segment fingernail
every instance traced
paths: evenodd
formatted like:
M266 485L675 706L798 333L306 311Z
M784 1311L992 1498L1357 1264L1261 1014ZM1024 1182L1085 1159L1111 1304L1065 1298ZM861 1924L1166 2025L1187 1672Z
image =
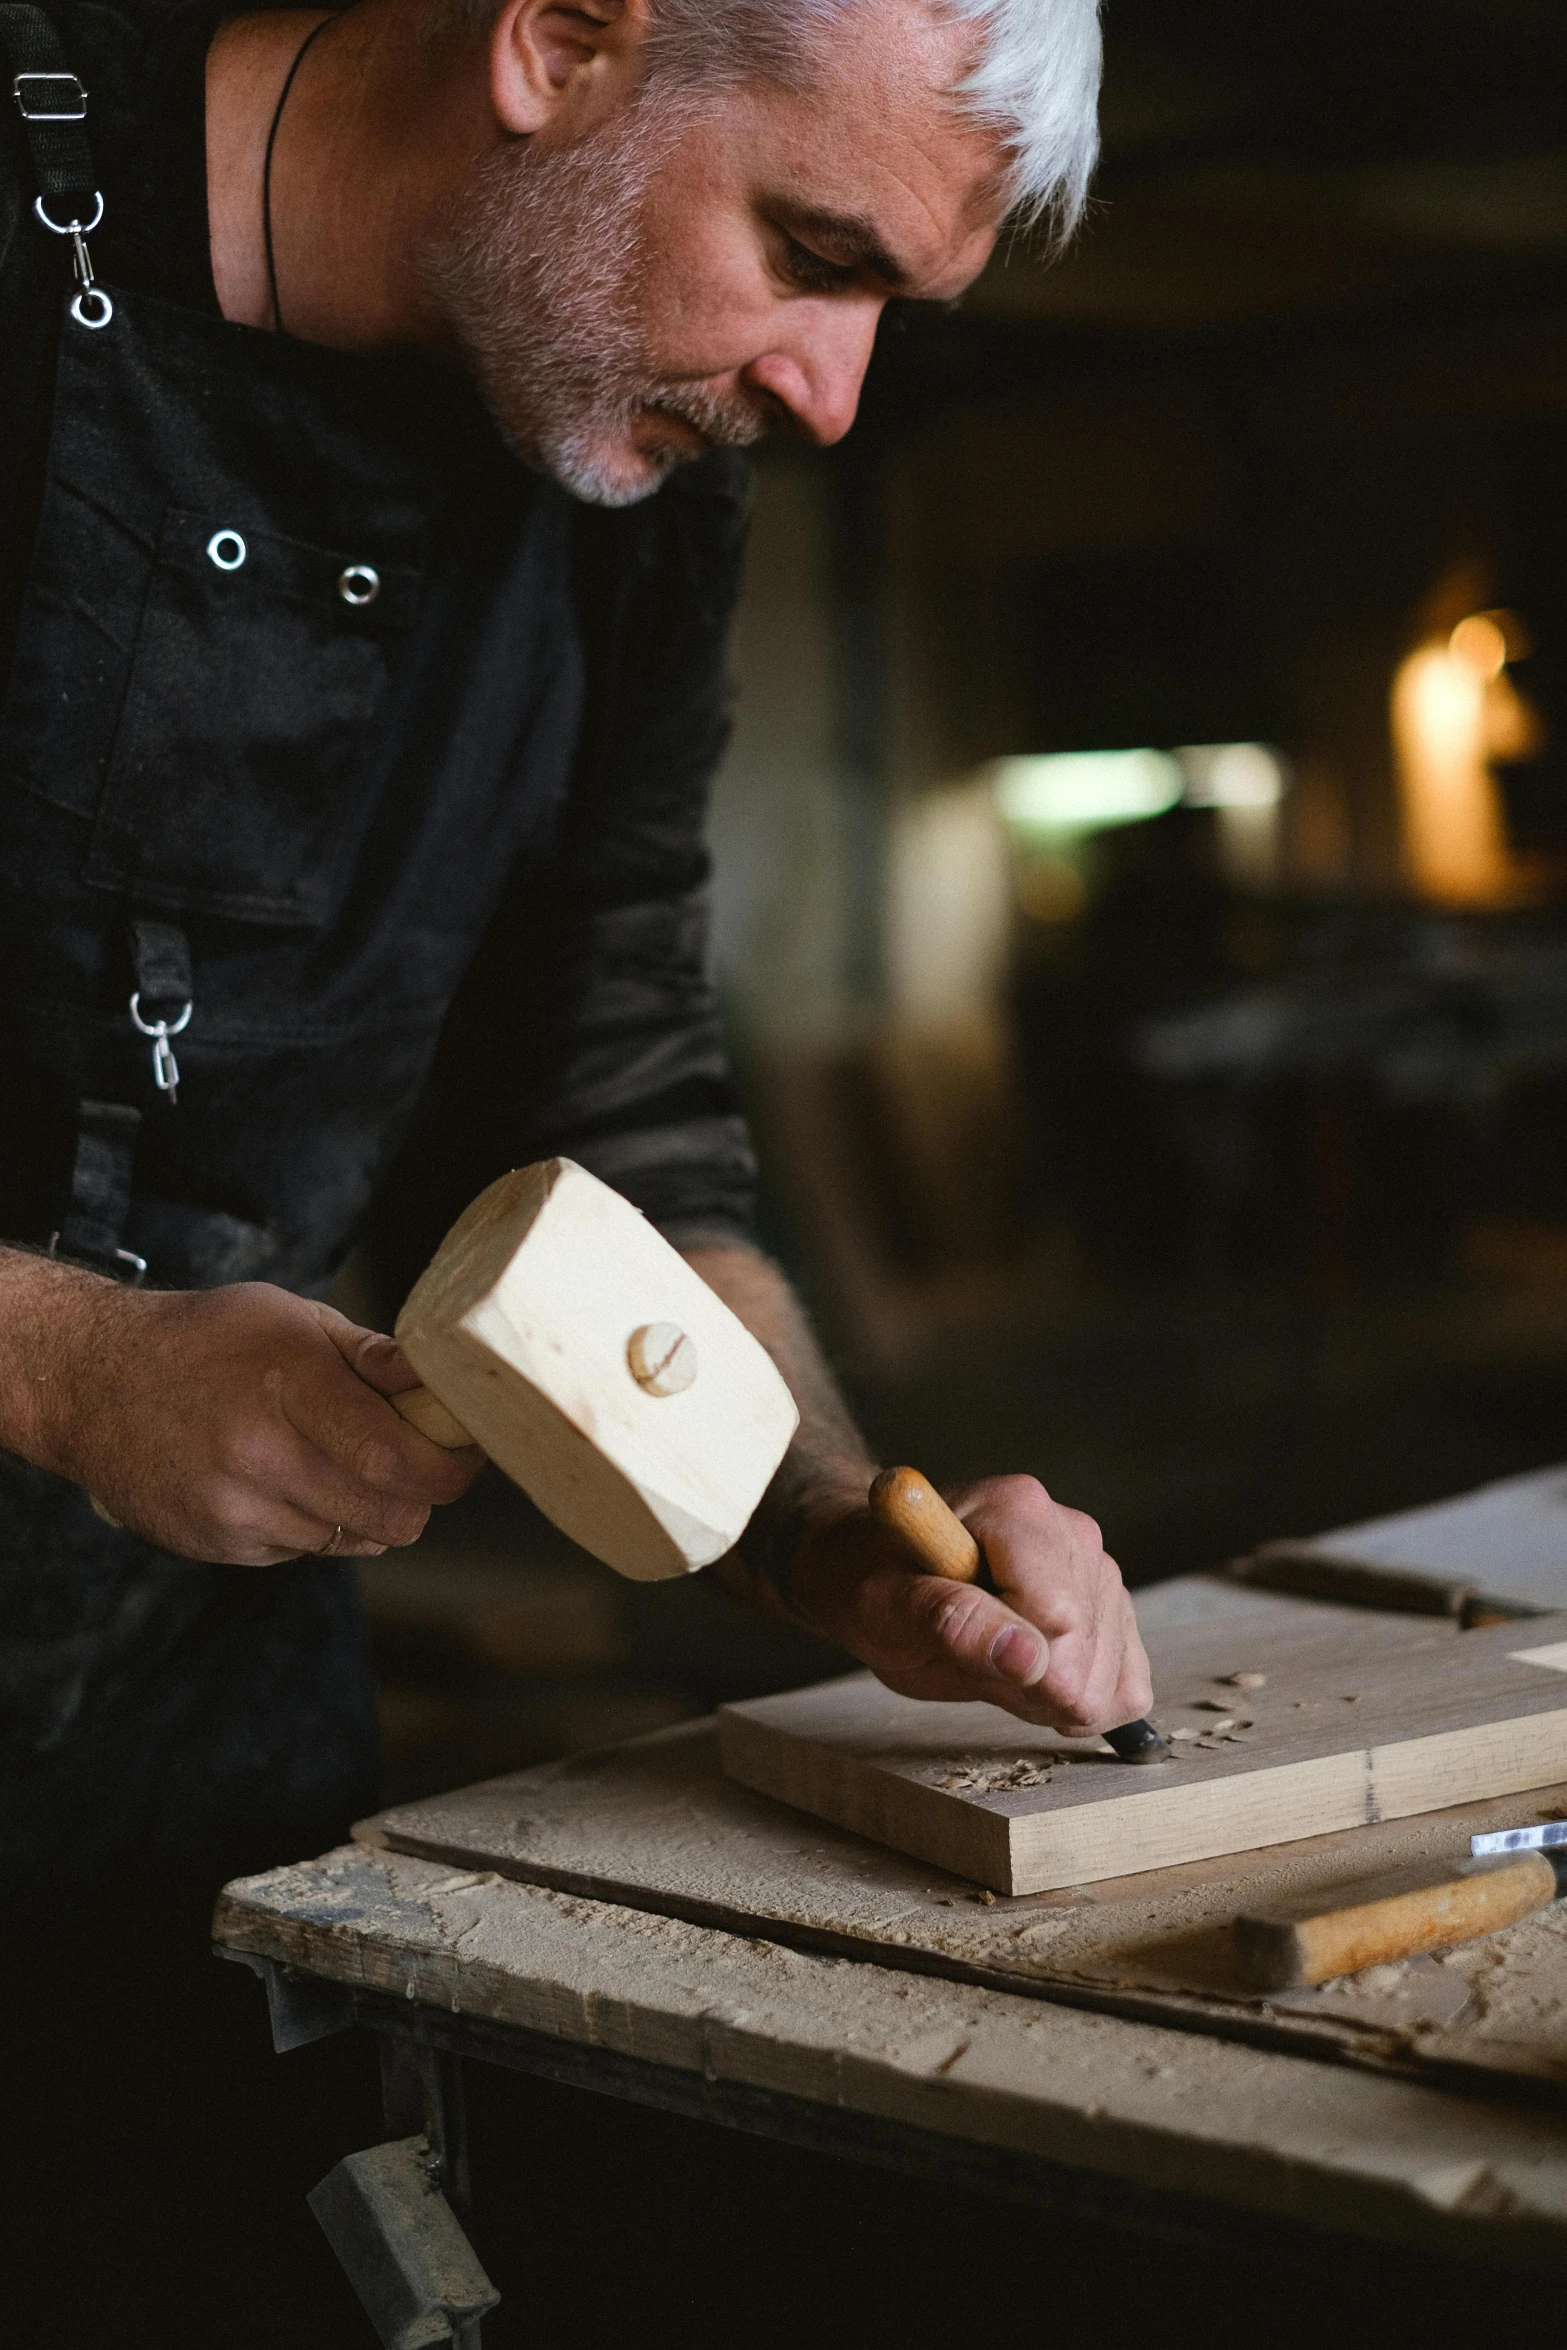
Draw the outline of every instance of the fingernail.
M1013 1625L1003 1629L990 1646L990 1661L998 1672L1021 1685L1028 1685L1039 1677L1043 1662L1041 1652L1043 1645L1040 1636L1023 1626Z

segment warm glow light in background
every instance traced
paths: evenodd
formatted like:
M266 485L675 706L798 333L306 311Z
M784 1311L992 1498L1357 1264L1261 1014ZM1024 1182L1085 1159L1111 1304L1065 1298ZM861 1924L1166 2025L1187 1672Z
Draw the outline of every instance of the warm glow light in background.
M1509 614L1474 613L1459 621L1446 638L1434 636L1415 648L1398 667L1391 691L1391 722L1410 878L1422 896L1452 906L1486 907L1506 904L1521 895L1526 879L1508 848L1495 760L1525 757L1534 745L1535 721L1506 674L1506 662L1521 633Z

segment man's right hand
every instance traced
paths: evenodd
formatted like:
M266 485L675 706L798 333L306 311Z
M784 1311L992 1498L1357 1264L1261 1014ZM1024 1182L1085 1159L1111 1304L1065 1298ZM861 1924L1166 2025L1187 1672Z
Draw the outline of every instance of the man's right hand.
M393 1340L355 1325L330 1307L259 1282L200 1292L138 1293L50 1266L53 1309L45 1326L23 1313L25 1360L7 1366L31 1385L31 1441L15 1447L41 1466L80 1482L110 1518L167 1551L207 1562L260 1566L331 1548L333 1555L370 1556L417 1539L432 1505L458 1499L483 1464L478 1449L446 1453L407 1425L384 1398L419 1383Z

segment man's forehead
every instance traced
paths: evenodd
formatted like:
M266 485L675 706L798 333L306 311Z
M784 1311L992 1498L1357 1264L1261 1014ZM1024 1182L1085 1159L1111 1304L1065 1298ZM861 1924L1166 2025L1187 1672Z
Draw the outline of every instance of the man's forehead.
M787 208L792 229L804 229L836 259L863 267L895 292L926 290L925 279L960 273L967 250L992 238L1006 212L1007 154L1000 136L965 112L957 91L973 59L971 34L916 0L871 0L864 9L846 12L844 39L821 55L808 90L772 91L761 101L780 135L776 150L755 155L760 193L772 193Z

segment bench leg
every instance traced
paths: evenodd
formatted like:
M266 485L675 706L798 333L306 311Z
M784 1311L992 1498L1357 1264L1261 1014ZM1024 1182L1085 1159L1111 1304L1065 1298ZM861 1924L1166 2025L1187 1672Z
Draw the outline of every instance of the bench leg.
M480 2350L481 2319L499 2300L465 2232L471 2215L460 2062L455 2057L390 2033L379 2034L387 2143L345 2158L307 2199L387 2350Z

